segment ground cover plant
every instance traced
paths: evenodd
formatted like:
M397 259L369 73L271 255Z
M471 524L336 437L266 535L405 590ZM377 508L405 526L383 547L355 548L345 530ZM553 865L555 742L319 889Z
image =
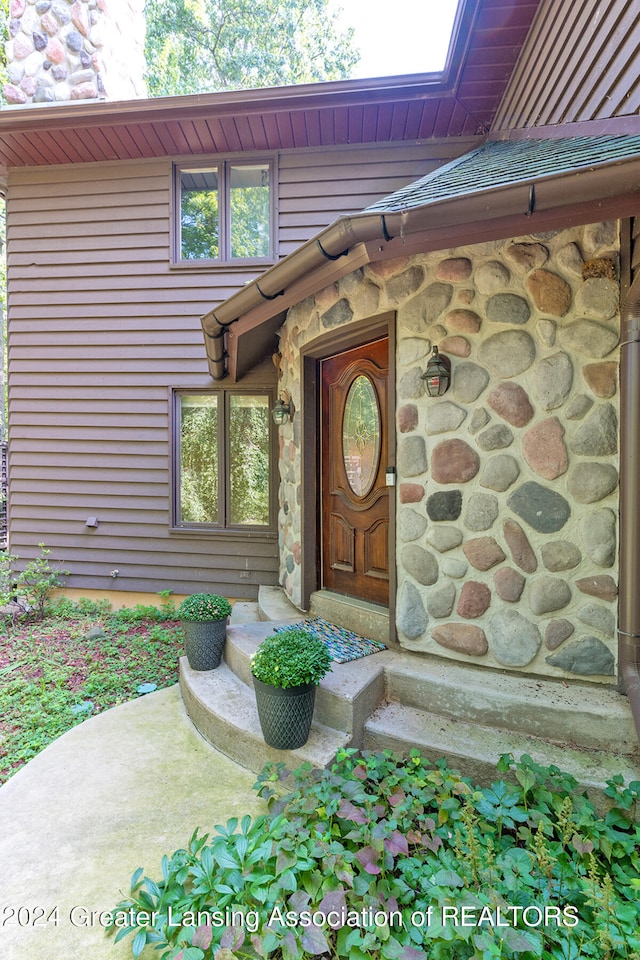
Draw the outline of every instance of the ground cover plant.
M108 601L97 602L61 600L52 605L49 595L40 608L6 615L0 620L0 784L5 781L56 737L88 717L140 695L147 683L161 689L178 681L178 661L183 652L183 635L175 619L175 609L169 597L162 595L157 606L152 605L112 611Z
M600 817L572 777L554 767L541 767L528 757L503 756L491 786L478 786L449 769L444 760L432 765L415 750L405 760L386 752L365 754L344 750L330 771L303 767L291 774L281 765L269 765L255 786L269 804L266 815L216 826L211 836L195 831L187 847L164 857L156 879L137 869L132 878L130 894L110 912L110 931L118 941L130 935L133 956L160 954L161 960L248 960L255 957L294 960L314 956L363 960L484 960L519 957L523 960L638 960L640 956L640 826L636 821L640 782L625 787L619 778L608 783L611 811Z

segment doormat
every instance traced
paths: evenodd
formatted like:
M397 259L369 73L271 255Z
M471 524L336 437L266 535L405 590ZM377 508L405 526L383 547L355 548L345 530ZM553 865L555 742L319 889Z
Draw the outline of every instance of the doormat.
M330 623L322 618L316 617L292 626L302 627L324 642L334 662L343 663L362 658L386 649L383 643L362 637L350 631ZM278 627L275 632L281 632L289 627Z

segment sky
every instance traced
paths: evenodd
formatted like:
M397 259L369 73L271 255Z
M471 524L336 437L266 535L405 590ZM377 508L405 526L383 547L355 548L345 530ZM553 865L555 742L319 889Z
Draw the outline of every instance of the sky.
M364 78L439 71L444 67L457 0L331 0L331 7L342 10L339 22L343 28L351 26L356 29L355 41L361 52L361 61L351 75L355 78Z

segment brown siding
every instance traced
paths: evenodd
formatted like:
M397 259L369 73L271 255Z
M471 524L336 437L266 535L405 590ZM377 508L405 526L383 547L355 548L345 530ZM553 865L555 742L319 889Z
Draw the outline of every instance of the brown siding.
M189 592L195 588L212 589L237 597L255 596L259 584L278 582L277 536L198 535L171 531L170 417L169 387L210 388L199 317L255 276L249 271L170 268L171 160L154 160L11 170L8 205L10 434L10 550L25 559L35 555L41 540L71 573L68 586L81 588ZM450 144L415 144L282 153L279 158L280 184L279 255L284 255L342 213L352 213L469 148L473 142L458 139ZM269 359L239 386L275 383L275 368ZM86 527L86 518L95 514L101 523L96 531Z
M543 0L494 122L494 131L624 117L636 115L640 106L640 52L638 44L640 25L640 8L634 0Z

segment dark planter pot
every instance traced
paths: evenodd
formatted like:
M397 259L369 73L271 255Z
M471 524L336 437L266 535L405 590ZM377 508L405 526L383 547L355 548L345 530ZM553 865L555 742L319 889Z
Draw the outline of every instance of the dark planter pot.
M181 621L181 626L184 631L186 655L191 668L198 671L205 671L214 669L220 665L224 648L226 637L227 619L220 620L200 621Z
M253 677L259 718L264 739L268 746L281 750L291 750L303 746L309 738L315 700L316 684L307 684L290 688L282 688L267 684Z

